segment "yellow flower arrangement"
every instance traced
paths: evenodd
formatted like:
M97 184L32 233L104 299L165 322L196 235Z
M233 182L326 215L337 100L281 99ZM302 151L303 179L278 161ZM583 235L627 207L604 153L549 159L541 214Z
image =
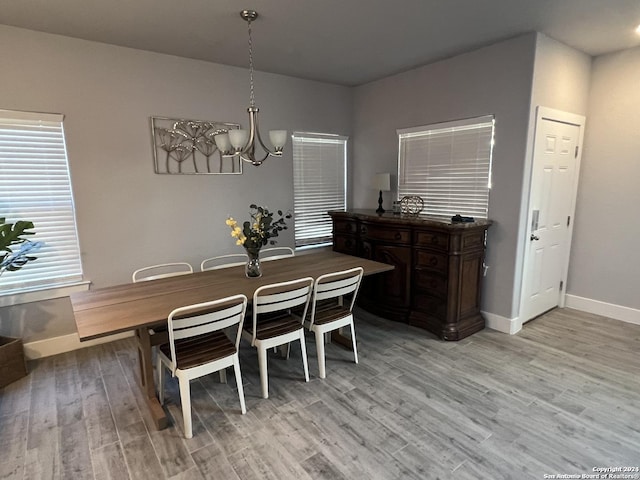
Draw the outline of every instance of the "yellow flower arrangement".
M238 226L237 222L231 216L226 220L226 224L231 228L231 236L237 239L236 242L237 245L243 245L246 240L246 236L243 234L242 229Z
M273 220L274 212L269 211L266 207L259 206L252 204L250 208L251 221L245 221L242 227L239 226L237 221L232 217L228 217L225 224L231 228L231 236L236 239L236 244L243 246L247 249L259 250L263 246L269 244L273 245L277 242L273 238L278 236L280 231L287 229L286 220L292 217L291 213L284 214L279 210L277 211L278 219Z

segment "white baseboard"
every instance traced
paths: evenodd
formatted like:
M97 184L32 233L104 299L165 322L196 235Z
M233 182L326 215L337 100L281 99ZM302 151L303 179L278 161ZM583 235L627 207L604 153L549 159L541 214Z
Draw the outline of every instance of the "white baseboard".
M640 325L640 310L586 298L573 295L567 294L565 307L572 308L594 314L599 315L629 323Z
M81 342L77 333L26 343L24 345L24 352L27 359L30 360L50 356L75 350L121 339L133 336L133 332L125 332L123 333L87 341Z
M522 323L517 317L512 319L507 318L499 315L482 311L482 315L485 319L487 327L500 332L505 333L512 335L518 332L522 329Z

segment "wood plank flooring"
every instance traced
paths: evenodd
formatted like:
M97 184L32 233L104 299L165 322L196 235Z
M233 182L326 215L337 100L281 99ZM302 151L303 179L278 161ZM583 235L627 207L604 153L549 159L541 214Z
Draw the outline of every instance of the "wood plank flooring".
M313 338L307 337L311 382L304 383L299 347L293 346L289 361L272 354L269 359L270 399L261 399L257 354L245 341L241 347L241 364L248 413L241 416L233 375L228 374L229 384L221 384L217 374L192 382L194 438L184 440L178 390L174 378L168 381L167 404L172 426L160 432L154 429L137 382L137 355L132 338L31 362L29 376L0 390L0 479L8 479L376 479L524 479L543 479L545 474L591 474L594 467L640 466L640 327L568 309L557 309L531 322L513 337L487 329L459 342L443 342L424 331L357 311L356 324L360 363L355 365L349 352L336 345L327 345L327 379L319 380Z

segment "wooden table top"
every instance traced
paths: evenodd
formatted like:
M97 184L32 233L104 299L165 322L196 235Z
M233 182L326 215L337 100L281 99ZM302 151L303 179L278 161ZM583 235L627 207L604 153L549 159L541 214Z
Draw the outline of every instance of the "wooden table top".
M137 283L131 283L71 294L71 300L80 340L87 340L155 325L165 322L168 315L173 309L183 306L217 299L236 294L244 294L251 300L254 292L259 286L307 277L316 278L320 275L359 266L363 267L365 276L392 270L391 265L326 250L272 261L262 261L262 277L248 279L244 273L244 265Z

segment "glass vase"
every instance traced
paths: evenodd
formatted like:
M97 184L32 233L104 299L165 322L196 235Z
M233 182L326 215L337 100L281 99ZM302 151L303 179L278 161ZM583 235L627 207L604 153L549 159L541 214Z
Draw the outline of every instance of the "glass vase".
M262 275L260 260L259 258L260 250L259 248L246 248L247 255L249 257L245 267L245 271L246 277L251 278L261 277Z

